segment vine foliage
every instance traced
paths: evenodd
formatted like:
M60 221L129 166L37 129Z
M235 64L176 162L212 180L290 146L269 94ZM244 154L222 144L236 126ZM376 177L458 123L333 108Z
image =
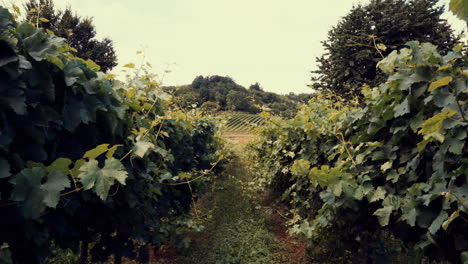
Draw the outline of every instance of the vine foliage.
M403 250L421 252L432 258L459 261L468 257L468 216L467 205L468 185L467 176L468 163L467 150L468 115L466 102L468 98L466 57L462 56L463 45L459 45L443 57L431 43L407 42L407 47L391 53L377 65L380 69L389 75L386 82L375 88L363 87L363 94L366 99L366 106L362 108L347 106L336 101L329 101L322 94L316 97L290 121L272 120L262 132L260 139L252 145L252 153L259 180L270 186L277 195L291 204L292 210L291 230L319 241L331 232L336 235L336 240L345 250L336 254L359 255L377 261ZM401 245L391 247L383 240L388 235L401 241Z
M220 160L220 144L215 135L216 125L211 121L169 110L170 97L162 91L148 64L136 69L132 63L126 66L131 73L125 82L114 80L112 75L104 75L93 61L74 57L64 40L28 23L18 23L7 9L0 7L0 212L0 260L11 259L18 263L41 263L50 256L52 246L81 252L81 263L85 262L90 252L94 261L103 261L113 254L118 263L122 256L146 261L149 245L159 246L173 238L175 233L188 227L188 211L195 195L213 178L213 171Z

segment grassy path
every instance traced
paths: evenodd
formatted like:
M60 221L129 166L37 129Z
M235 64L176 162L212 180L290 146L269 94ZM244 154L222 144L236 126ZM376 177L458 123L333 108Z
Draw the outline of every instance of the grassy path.
M265 195L257 190L250 188L249 182L251 178L242 160L238 158L229 163L226 173L213 189L215 190L201 199L198 211L210 211L212 217L206 224L205 230L192 236L192 243L188 251L178 258L177 263L189 264L196 263L218 263L222 264L237 263L261 264L270 263L305 263L304 243L290 237L286 234L284 225L278 215L265 200Z

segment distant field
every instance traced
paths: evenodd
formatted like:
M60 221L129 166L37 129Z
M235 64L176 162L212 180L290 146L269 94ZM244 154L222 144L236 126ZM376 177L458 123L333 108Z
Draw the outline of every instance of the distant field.
M229 115L227 121L228 119L228 121L224 129L225 134L226 133L232 133L241 134L248 133L252 132L252 130L259 126L264 124L265 120L261 117L259 115L242 113L234 113L230 115Z

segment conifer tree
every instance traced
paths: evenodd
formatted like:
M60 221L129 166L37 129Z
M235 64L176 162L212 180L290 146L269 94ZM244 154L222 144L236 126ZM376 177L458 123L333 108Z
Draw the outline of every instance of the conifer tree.
M67 39L69 46L76 50L75 55L86 60L90 59L100 66L102 71L107 72L117 65L117 58L114 49L112 40L108 38L101 40L95 39L96 31L92 19L88 17L84 18L73 13L70 6L63 11L55 9L54 4L52 0L31 0L24 5L27 12L27 20L38 24L39 27L53 31L55 35Z
M372 0L368 5L357 5L335 26L328 33L327 41L322 42L326 54L316 59L318 69L312 72L313 87L320 90L331 91L346 99L356 98L363 99L360 90L363 85L376 86L385 80L385 75L376 68L377 62L394 50L404 47L405 43L411 40L416 40L422 42L429 42L438 46L441 52L446 52L452 49L458 41L448 23L440 17L445 8L437 4L438 0Z

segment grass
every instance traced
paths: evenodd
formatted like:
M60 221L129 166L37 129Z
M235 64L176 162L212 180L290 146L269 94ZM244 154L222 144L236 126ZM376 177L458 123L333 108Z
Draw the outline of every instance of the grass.
M276 228L271 224L278 224L268 217L271 213L265 213L265 207L261 205L264 195L251 188L250 176L242 161L237 158L228 165L227 174L220 180L211 193L204 197L199 203L199 210L205 211L212 210L212 219L206 223L206 228L203 232L192 235L192 244L178 259L178 263L185 264L193 263L208 264L216 263L223 264L247 263L251 264L280 263L300 263L295 260L293 262L284 255L283 243L274 232Z

